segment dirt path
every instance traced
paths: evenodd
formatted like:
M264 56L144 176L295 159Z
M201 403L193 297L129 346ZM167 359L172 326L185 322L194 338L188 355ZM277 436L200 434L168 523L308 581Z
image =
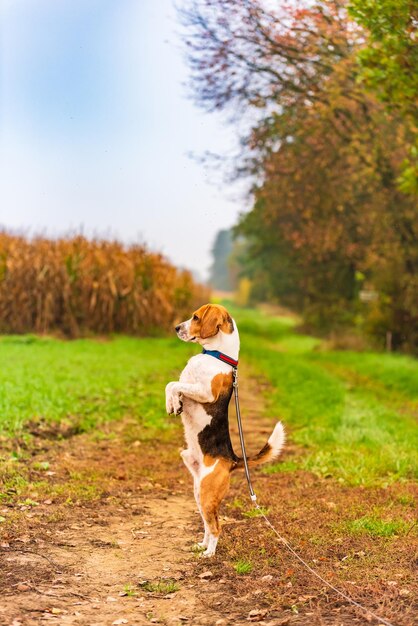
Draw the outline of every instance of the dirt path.
M105 507L93 518L86 518L64 530L56 531L54 545L38 544L38 551L45 547L51 562L46 561L46 566L54 571L51 580L35 585L29 580L22 580L17 589L17 593L4 598L2 602L2 623L33 625L48 619L60 624L87 624L91 625L168 623L173 625L188 622L199 624L212 624L216 622L215 616L205 614L198 598L205 583L200 578L195 585L183 583L192 570L189 541L195 531L196 521L191 503L185 496L169 496L165 499L131 495L127 500L124 508L112 510L110 519ZM14 554L10 563L26 565L28 569L38 568L40 558L32 554Z
M54 481L63 472L70 475L88 473L97 478L97 471L103 464L107 465L107 479L126 480L121 492L108 482L106 486L111 495L76 508L73 514L58 512L56 524L50 512L54 503L48 500L26 513L26 532L2 544L3 591L0 606L0 624L14 626L30 626L48 621L58 624L72 624L105 626L115 624L232 624L247 623L247 608L244 615L232 602L226 590L226 579L213 580L210 560L203 560L191 552L190 545L198 538L201 531L200 517L196 510L186 470L179 474L179 461L174 465L172 478L177 479L177 488L157 483L146 462L147 480L135 485L135 474L129 477L130 465L138 463L138 457L120 459L117 440L98 447L82 435L74 446L74 440L60 444L55 452ZM241 394L241 404L246 416L246 432L253 434L249 439L249 449L257 450L271 432L272 426L261 419L262 400L259 384L249 379ZM236 450L239 450L233 406L231 423ZM237 523L235 519L225 517L226 526ZM238 476L235 481L242 481L244 477ZM36 513L37 525L32 523Z
M201 522L193 501L191 480L178 455L183 441L181 426L174 420L172 429L151 435L134 419L108 425L95 434L70 436L58 441L39 434L27 462L28 488L0 511L9 524L0 524L0 626L31 626L44 623L94 626L162 624L168 626L243 626L255 621L260 626L351 626L370 622L365 616L331 594L298 565L266 528L262 519L252 517L244 473L235 473L222 509L224 529L215 558L204 560L191 551L191 546L201 535ZM401 503L397 485L383 489L348 488L304 471L266 475L257 468L252 474L260 503L269 505L269 515L276 525L321 573L360 602L402 626L413 626L417 613L413 600L417 588L413 570L418 562L412 525L406 536L388 541L385 537L349 536L340 521L348 506L362 515L366 498L368 506L387 507L390 501L393 512L415 502L413 487L404 485ZM263 417L264 396L270 389L242 366L240 373L240 399L249 454L258 451L272 431L274 420ZM235 450L239 452L234 409L231 405L231 426ZM285 460L298 453L289 441L283 454ZM47 462L48 471L34 470L34 466ZM237 567L250 566L247 575Z

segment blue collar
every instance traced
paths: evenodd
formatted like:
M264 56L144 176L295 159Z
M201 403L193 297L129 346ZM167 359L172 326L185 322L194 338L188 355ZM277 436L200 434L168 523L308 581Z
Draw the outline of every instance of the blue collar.
M203 349L203 354L207 354L230 365L235 369L237 369L238 365L238 360L236 360L221 352L216 350L209 350Z

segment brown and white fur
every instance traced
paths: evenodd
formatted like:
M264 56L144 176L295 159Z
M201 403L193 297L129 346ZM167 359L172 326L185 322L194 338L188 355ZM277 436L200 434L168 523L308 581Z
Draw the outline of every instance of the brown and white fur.
M219 507L229 488L230 474L233 470L243 467L243 460L234 453L230 438L228 422L228 407L233 389L232 366L206 354L201 353L191 358L182 372L178 382L170 382L166 387L166 405L167 413L181 415L184 427L187 447L181 454L184 462L194 479L194 496L204 523L204 540L197 546L205 549L203 555L208 557L214 555L220 533L219 514ZM199 308L190 319L176 326L177 335L183 341L200 343L206 350L217 350L238 361L239 352L239 334L235 323L225 308L219 305L208 304ZM278 421L268 441L259 453L248 460L250 466L270 461L279 455L285 440L283 425Z

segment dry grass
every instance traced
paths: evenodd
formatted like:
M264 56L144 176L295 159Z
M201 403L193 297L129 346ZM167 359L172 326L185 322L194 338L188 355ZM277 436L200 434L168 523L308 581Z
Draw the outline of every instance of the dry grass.
M31 240L0 231L0 333L42 333L59 332L72 338L91 333L120 332L139 335L153 334L158 330L168 328L175 319L180 319L209 297L206 288L195 284L190 273L176 269L161 255L149 252L144 246L134 245L127 247L116 241L90 241L81 236L51 240L39 237Z

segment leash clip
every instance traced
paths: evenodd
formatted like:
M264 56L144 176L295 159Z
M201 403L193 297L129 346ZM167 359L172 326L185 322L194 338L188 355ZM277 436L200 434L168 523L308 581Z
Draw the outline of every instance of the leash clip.
M238 387L238 372L237 368L233 368L233 387L236 388Z

